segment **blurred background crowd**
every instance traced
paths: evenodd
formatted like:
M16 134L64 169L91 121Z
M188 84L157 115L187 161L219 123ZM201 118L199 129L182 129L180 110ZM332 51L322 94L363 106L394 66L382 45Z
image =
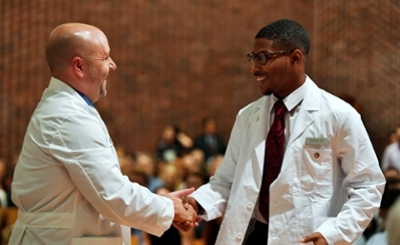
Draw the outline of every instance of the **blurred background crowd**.
M235 116L239 109L260 96L249 69L246 54L251 51L254 35L262 26L276 19L287 18L300 22L310 33L312 51L308 59L307 73L322 88L336 95L340 95L360 112L387 180L387 184L380 210L356 245L384 244L374 239L387 239L386 231L399 228L388 224L394 220L389 215L398 194L400 162L399 131L396 127L400 124L400 72L400 33L397 28L400 18L400 6L397 1L376 0L354 1L343 0L331 1L312 0L308 1L276 0L251 2L236 0L225 1L213 0L191 1L142 0L128 1L104 0L0 0L0 203L4 210L12 208L13 204L9 195L13 172L29 119L49 80L49 72L45 61L44 48L49 32L59 24L72 21L88 23L99 27L108 36L113 58L119 69L109 77L108 94L96 107L107 126L118 152L122 172L132 180L159 194L185 187L196 187L208 181L222 159ZM219 220L201 224L193 233L181 234L173 228L160 239L136 230L131 231L139 244L192 244L199 240L205 244L212 244L218 230ZM4 245L14 216L2 212L0 223ZM218 137L207 137L214 132Z
M198 124L201 129L201 134L191 137L181 130L178 125L167 124L160 133L158 141L153 151L137 151L117 146L119 142L115 142L121 170L130 180L150 189L154 193L164 195L169 192L187 188L197 188L208 182L223 158L226 148L226 140L218 133L217 120L212 117L206 117ZM382 168L386 178L387 182L379 211L375 215L373 220L363 234L354 244L359 245L366 245L387 244L389 224L397 233L399 215L393 214L394 218L391 225L387 222L391 210L398 199L397 207L400 203L400 126L390 135L384 152L380 159ZM183 233L172 227L161 237L157 237L132 228L132 236L138 245L165 245L169 244L192 245L210 245L214 244L222 218L208 222L203 221L192 231ZM0 202L2 209L13 208L10 192L12 177L12 170L18 160L18 154L9 159L0 158ZM2 238L5 242L11 230L12 224L8 224L4 216L2 222Z

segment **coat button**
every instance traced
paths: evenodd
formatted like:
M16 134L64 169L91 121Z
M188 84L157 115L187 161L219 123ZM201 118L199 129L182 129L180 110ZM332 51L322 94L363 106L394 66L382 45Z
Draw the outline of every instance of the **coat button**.
M247 204L246 208L248 211L252 211L253 205L252 203L248 203L248 206Z
M237 242L238 241L241 241L243 237L241 233L239 233L236 237Z
M259 116L256 116L255 121L258 122L259 120Z
M314 152L314 157L317 158L321 157L320 156L320 155L317 151L315 154Z

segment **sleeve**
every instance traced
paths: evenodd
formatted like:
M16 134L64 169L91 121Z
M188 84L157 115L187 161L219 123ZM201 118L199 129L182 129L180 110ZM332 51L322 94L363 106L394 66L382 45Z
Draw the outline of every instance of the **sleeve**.
M215 175L211 177L209 182L201 187L190 195L204 208L204 214L199 216L208 221L222 216L225 210L231 189L235 173L240 150L240 146L242 139L240 131L240 113L239 113L234 124L227 147L227 150L222 161L218 167Z
M114 222L119 224L137 228L159 236L170 227L174 214L174 209L172 201L168 198L156 195L152 193L147 189L135 183L131 183L127 177L122 175L114 147L104 124L101 119L89 114L71 117L64 121L54 136L51 149L54 157L64 165L77 188L82 194L101 215Z
M347 111L339 116L339 127L337 131L335 146L343 177L342 186L348 197L337 216L329 219L325 222L317 229L326 239L329 244L349 244L361 235L370 222L374 214L379 207L385 183L385 179L379 165L377 158L365 128L358 113L351 111Z

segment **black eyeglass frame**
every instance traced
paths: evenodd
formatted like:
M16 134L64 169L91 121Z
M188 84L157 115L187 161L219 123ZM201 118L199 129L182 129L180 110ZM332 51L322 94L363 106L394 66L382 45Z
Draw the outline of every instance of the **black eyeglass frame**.
M265 51L262 51L256 54L255 54L252 52L247 54L247 56L246 56L250 64L253 65L255 60L261 65L265 65L266 64L271 60L273 59L275 55L282 54L291 53L298 48L293 48L295 49L291 49L283 50L279 51L270 53ZM260 55L264 55L265 56L260 56Z

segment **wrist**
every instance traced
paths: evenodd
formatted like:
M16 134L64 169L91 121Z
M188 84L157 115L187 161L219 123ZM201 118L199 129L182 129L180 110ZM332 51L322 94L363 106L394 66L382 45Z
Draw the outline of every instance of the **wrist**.
M204 208L196 201L197 207L198 207L197 214L199 215L203 215L205 212Z

